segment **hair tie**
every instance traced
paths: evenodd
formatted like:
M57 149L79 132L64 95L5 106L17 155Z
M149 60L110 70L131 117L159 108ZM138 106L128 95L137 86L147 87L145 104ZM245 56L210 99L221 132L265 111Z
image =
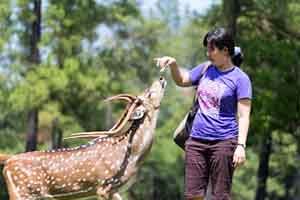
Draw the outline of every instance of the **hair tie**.
M243 56L243 54L241 48L237 46L235 46L234 49L234 56L238 56L239 55Z

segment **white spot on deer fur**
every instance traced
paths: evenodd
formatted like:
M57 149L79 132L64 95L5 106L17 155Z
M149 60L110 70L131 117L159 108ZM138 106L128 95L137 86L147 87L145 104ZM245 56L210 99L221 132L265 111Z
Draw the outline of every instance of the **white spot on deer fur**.
M119 160L116 162L118 166L119 165L121 164L121 160Z
M75 190L79 190L80 188L78 184L76 183L74 183L72 189Z

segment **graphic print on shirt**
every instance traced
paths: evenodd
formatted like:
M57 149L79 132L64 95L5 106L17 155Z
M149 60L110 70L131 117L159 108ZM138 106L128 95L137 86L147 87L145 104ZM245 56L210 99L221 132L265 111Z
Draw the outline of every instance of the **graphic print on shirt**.
M204 78L201 82L201 83L198 88L198 100L201 112L206 115L210 116L215 117L219 116L220 110L221 99L225 91L226 85L217 81L213 81L207 78Z

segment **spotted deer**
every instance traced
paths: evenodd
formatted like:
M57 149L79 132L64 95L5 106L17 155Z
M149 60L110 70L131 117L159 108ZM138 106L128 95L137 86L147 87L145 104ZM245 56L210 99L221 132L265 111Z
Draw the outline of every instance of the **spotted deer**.
M108 131L83 132L72 134L70 138L85 138L90 139L88 143L74 148L29 152L15 155L10 157L6 155L0 155L0 159L4 165L3 173L7 184L10 200L64 199L75 199L84 197L95 196L102 199L122 200L118 190L124 185L136 174L152 145L160 104L163 97L166 81L162 78L153 83L151 87L138 96L123 94L109 98L108 100L124 100L128 103L122 115L113 127Z

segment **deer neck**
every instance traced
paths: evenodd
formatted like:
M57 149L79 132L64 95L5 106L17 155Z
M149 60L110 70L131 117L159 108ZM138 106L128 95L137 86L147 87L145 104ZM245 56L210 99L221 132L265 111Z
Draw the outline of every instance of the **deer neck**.
M143 121L139 126L133 138L132 145L132 154L135 158L132 159L136 160L141 160L146 154L150 149L152 145L154 136L154 132L156 125L159 110L157 109L151 112L151 111L146 114Z

